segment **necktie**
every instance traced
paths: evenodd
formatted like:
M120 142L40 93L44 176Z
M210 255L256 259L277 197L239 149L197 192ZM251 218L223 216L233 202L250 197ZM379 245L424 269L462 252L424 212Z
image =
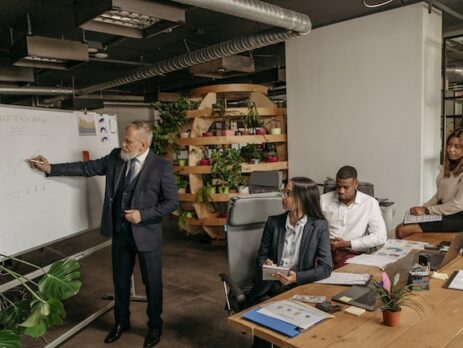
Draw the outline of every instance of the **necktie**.
M125 182L126 182L126 186L130 185L135 176L135 165L137 161L137 159L135 158L131 160L129 172L127 174Z

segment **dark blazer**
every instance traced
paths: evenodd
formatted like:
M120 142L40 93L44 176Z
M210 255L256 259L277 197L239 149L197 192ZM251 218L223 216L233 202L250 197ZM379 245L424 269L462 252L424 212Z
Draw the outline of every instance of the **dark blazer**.
M179 206L178 191L174 177L171 163L159 157L150 150L140 173L139 173L130 208L140 210L142 223L132 225L133 236L138 250L143 252L160 248L162 239L162 226L161 221L162 217L174 211ZM48 176L82 176L89 177L97 175L106 175L106 184L100 230L103 235L108 237L112 236L114 229L112 211L113 202L123 171L125 163L120 157L120 148L114 150L108 155L96 160L51 165L51 172Z
M329 239L329 231L327 222L323 219L316 219L312 217L308 217L307 223L305 224L300 246L298 264L296 272L296 285L309 283L326 278L331 274L332 268L332 260ZM264 296L271 287L272 281L262 281L262 265L267 258L271 260L276 264L280 264L284 245L286 229L285 229L287 213L269 217L265 226L256 262L257 270L254 286L251 292L251 301Z

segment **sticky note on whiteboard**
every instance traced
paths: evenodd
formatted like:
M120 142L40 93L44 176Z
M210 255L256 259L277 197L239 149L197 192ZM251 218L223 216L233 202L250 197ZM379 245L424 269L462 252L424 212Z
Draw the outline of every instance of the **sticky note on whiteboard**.
M109 124L110 132L112 133L116 133L117 131L117 123L115 118L109 118Z

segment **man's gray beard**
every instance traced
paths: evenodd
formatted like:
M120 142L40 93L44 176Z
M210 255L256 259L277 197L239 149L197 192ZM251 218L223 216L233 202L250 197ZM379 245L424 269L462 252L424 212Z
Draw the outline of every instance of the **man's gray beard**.
M121 150L120 154L120 158L124 161L126 162L131 160L137 156L138 155L128 152L130 153L126 153Z

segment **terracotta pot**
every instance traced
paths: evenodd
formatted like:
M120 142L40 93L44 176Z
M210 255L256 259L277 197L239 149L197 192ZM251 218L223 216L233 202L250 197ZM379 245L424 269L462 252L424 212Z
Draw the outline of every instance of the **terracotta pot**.
M400 323L400 315L401 311L393 312L383 310L383 313L382 311L384 325L392 327L398 326Z
M250 131L248 130L240 130L240 135L250 135Z
M271 163L278 162L279 160L279 158L275 156L270 156L266 158L265 161L267 163Z
M199 165L202 166L206 166L211 165L211 161L208 159L202 159L199 161Z
M267 132L265 128L261 127L257 128L255 128L255 134L258 135L265 135Z
M233 130L222 130L222 134L225 136L233 136L235 135L235 131Z

